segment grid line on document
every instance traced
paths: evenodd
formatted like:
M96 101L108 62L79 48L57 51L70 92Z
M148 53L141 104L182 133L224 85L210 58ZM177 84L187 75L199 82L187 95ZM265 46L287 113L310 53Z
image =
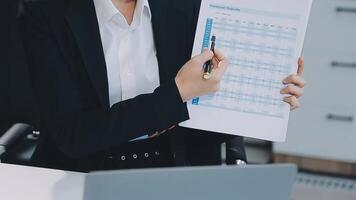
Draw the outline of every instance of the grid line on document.
M250 35L257 35L263 37L269 37L281 40L282 39L294 41L296 40L297 32L295 28L277 26L252 22L249 22L236 20L233 22L218 22L214 23L214 29L218 30L223 31L237 32Z
M216 46L222 50L229 49L228 52L234 52L239 56L231 55L227 55L230 61L230 67L224 76L221 86L221 90L215 94L194 99L192 104L215 108L237 111L247 113L274 117L283 118L283 107L284 103L281 98L275 98L276 95L283 86L282 82L275 81L281 76L287 75L290 71L292 66L288 63L282 63L277 61L292 57L295 51L286 44L295 42L297 34L297 30L293 28L266 24L254 22L248 22L236 20L232 22L228 22L225 18L214 18L214 20L209 17L206 21L204 35L202 43L202 50L209 47L212 30L217 37ZM256 37L264 37L272 39L274 46L270 46L245 39L247 37L251 38ZM263 62L257 59L264 56L277 57L276 62ZM237 37L241 34L246 34L246 37ZM241 53L249 57L240 57Z

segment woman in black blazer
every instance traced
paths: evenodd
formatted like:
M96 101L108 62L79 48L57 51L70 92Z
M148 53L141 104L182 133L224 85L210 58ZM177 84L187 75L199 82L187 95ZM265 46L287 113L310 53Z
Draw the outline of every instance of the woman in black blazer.
M185 102L194 97L218 91L219 83L228 63L222 52L213 53L208 51L190 60L200 4L200 0L149 0L152 17L152 24L159 68L160 85L152 94L143 94L131 99L120 102L110 107L108 95L108 84L105 60L93 0L52 0L35 3L29 3L25 6L27 14L23 18L23 38L27 51L27 60L30 66L33 87L40 108L42 137L33 159L34 163L39 166L83 171L145 167L156 167L221 164L221 143L227 142L230 164L239 159L245 160L242 138L235 136L226 136L214 133L177 127L174 126L189 118ZM201 65L213 57L219 62L214 62L215 76L209 81L202 80ZM299 103L296 97L300 97L302 80L299 75L287 80L299 86L285 92L293 94L290 102L293 107L297 107ZM164 132L166 133L153 139L131 142L130 141L141 136L145 133L155 133ZM127 1L113 0L118 9L130 9L130 4L136 1ZM124 10L128 17L133 13L134 5L132 10Z

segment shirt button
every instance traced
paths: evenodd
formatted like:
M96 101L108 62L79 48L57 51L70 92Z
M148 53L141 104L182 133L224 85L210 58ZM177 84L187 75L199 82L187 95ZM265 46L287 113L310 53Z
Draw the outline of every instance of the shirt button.
M137 159L137 154L133 154L133 158L136 159Z
M150 156L148 155L150 154L146 153L143 155L147 158Z
M159 156L160 154L157 150L155 153L156 156Z
M121 156L121 160L123 161L127 159L126 158L125 156Z

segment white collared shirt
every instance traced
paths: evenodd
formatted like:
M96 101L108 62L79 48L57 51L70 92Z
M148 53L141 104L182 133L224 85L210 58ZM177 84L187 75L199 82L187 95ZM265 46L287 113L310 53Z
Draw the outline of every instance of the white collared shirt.
M151 21L151 11L147 0L137 0L136 6L132 23L129 25L124 17L114 5L111 0L94 0L99 26L107 68L107 73L109 89L110 105L129 99L141 94L151 93L160 85L158 64L153 36L153 31Z

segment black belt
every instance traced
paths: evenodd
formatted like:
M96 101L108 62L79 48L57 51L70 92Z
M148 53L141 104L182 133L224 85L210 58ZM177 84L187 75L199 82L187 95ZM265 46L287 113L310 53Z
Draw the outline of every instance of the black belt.
M98 160L99 164L95 165L98 166L91 170L108 170L121 169L144 168L166 167L170 167L174 165L174 157L170 147L169 135L167 133L166 135L162 135L155 138L143 140L135 141L124 144L117 148L110 150L108 154L107 152L104 157Z

